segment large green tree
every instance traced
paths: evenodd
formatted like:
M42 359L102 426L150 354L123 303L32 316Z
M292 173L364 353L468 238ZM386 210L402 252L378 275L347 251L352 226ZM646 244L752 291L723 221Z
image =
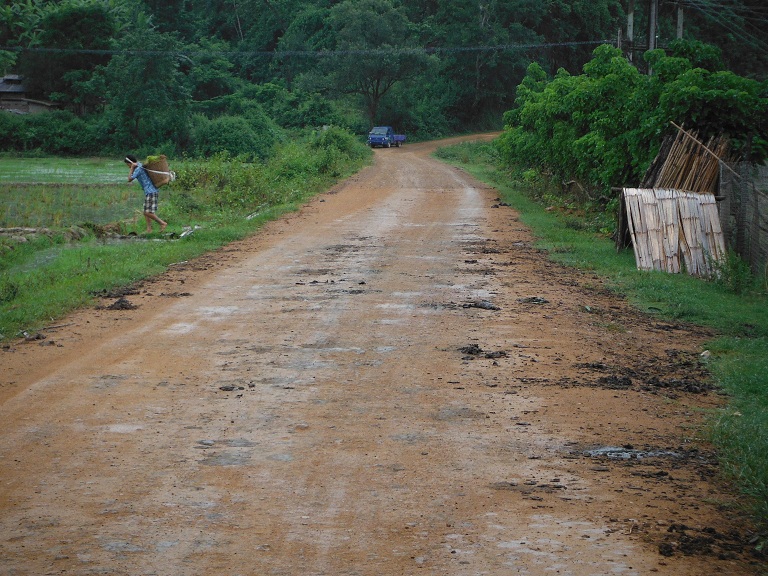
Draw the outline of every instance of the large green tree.
M427 68L429 56L418 47L412 27L403 10L389 0L345 0L330 9L324 23L323 32L315 37L315 49L330 48L320 60L315 77L328 93L354 94L360 97L371 125L379 121L378 113L382 100L396 84L415 78Z
M105 123L114 144L129 149L145 149L162 145L185 145L188 137L191 98L186 77L181 73L181 63L188 63L179 42L171 36L145 26L133 29L121 39L118 52L102 72L106 93Z
M78 106L81 110L97 104L95 96L83 88L97 68L104 65L110 60L111 39L119 27L114 14L105 3L96 1L69 0L61 3L47 5L39 24L39 32L34 35L19 60L19 71L25 76L27 90L35 96L60 102L71 107Z
M541 18L544 10L543 3L526 0L438 0L434 13L427 21L422 31L426 43L436 51L442 62L442 75L448 82L447 89L455 94L451 113L465 123L489 113L497 117L511 104L513 87L520 81L529 62L536 57L530 46L541 41L540 37L528 24Z
M38 0L27 0L23 2L9 2L0 7L0 48L0 73L5 74L12 71L17 61L18 50L32 43L40 31L40 24L44 11L44 3Z

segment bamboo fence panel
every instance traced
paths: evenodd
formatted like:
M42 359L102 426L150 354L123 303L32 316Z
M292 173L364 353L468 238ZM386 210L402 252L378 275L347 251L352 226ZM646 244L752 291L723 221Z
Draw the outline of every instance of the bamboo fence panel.
M658 203L655 196L644 191L641 195L641 207L649 244L650 259L653 269L661 269L662 256L661 241L662 232L658 210Z
M706 240L706 245L711 251L710 256L714 262L721 262L726 258L727 254L725 243L725 237L721 227L721 223L716 201L713 197L707 196L701 199L701 207L705 215L704 221L706 224L705 232Z
M649 249L648 236L643 219L643 211L640 206L641 196L641 189L625 189L624 194L627 209L628 225L633 245L637 268L641 270L649 270L653 269Z
M684 268L690 275L711 277L713 263L721 260L725 253L723 235L721 229L714 195L670 189L648 189L626 188L621 193L626 207L629 232L633 243L637 267L641 270L655 270L678 273Z
M679 213L681 228L681 233L685 239L687 250L683 251L683 256L687 273L693 275L701 275L704 271L704 252L701 245L700 231L698 210L693 202L687 201L681 201L679 204Z
M676 216L678 211L677 198L673 190L657 190L656 194L659 200L661 222L663 223L662 237L664 252L664 264L659 269L676 273L680 273L680 240L677 227L675 224Z

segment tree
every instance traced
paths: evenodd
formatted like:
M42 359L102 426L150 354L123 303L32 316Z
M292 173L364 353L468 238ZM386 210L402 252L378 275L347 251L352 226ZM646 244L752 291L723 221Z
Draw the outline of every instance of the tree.
M624 14L621 3L614 0L553 0L547 3L547 12L534 28L551 47L546 51L549 71L553 74L561 67L572 73L578 73L583 65L590 59L592 52L598 44L615 36L617 30L621 27Z
M333 52L320 62L326 76L326 88L362 97L371 127L377 122L380 103L395 84L415 77L427 67L428 56L415 45L409 22L404 13L393 5L390 0L346 0L331 8L326 23L326 37L333 45Z
M179 144L186 142L189 127L190 97L185 78L180 70L181 46L172 36L157 32L148 26L131 30L120 42L118 52L103 71L107 100L106 121L113 143L126 149L148 148L160 146L169 142Z
M500 141L500 149L506 162L513 164L521 161L541 168L565 180L575 179L588 188L606 191L611 187L637 183L653 158L665 133L671 129L670 120L699 132L705 138L711 135L729 134L736 150L746 145L746 138L754 134L751 144L754 159L759 162L768 155L768 99L764 84L726 71L711 71L695 67L685 57L669 56L662 49L646 53L654 71L653 77L641 74L623 57L618 49L604 44L596 49L592 60L585 65L581 75L572 75L561 69L552 80L547 81L542 68L533 64L524 82L519 86L515 109L506 114L507 125Z
M217 98L221 96L233 93L243 83L232 72L234 66L224 53L229 49L229 45L221 41L202 39L199 43L188 46L186 51L189 55L189 59L182 68L187 68L187 76L191 85L192 98L196 101L202 101Z
M311 56L310 51L329 50L332 46L332 42L325 30L326 21L329 16L329 9L323 8L309 7L296 15L279 41L275 61L273 67L276 73L283 77L290 88L298 76L310 74L316 69L319 56Z
M511 105L512 89L522 78L528 65L535 56L530 49L517 48L516 46L536 44L540 39L532 28L532 23L538 21L544 13L544 3L516 0L504 2L496 0L439 0L434 14L424 25L424 42L435 49L442 62L441 76L447 78L448 89L455 93L451 112L462 124L473 122L482 115L492 116L497 124L503 110Z
M97 67L105 65L110 59L111 40L118 28L114 15L104 3L73 0L58 4L49 4L39 24L40 30L30 43L29 50L23 53L19 60L19 69L25 77L26 87L31 94L63 103L72 107L78 106L81 112L97 103L91 94L83 90L83 83L87 82Z
M39 30L39 23L43 13L43 5L35 0L28 0L24 2L7 3L0 7L0 46L14 49L18 49L29 44ZM17 50L0 50L0 73L5 74L9 72L17 62Z

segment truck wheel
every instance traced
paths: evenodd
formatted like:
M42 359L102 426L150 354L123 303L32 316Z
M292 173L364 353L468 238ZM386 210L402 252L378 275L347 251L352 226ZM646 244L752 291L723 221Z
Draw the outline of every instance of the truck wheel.
M390 142L386 142L385 145L386 148L390 148L391 147L391 143Z

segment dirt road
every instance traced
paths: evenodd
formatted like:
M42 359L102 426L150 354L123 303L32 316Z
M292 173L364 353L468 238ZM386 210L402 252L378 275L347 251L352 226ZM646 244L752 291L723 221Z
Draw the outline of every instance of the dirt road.
M187 576L236 575L689 575L754 573L746 523L725 507L733 498L718 482L711 454L696 437L703 410L721 401L707 386L698 358L706 333L636 314L591 274L558 267L533 247L530 233L488 187L428 157L434 143L376 151L376 163L296 213L267 226L261 234L197 261L178 264L166 275L122 296L136 309L107 309L119 295L104 300L102 309L78 312L45 332L43 341L20 342L2 351L0 468L0 573L7 575L79 574Z

